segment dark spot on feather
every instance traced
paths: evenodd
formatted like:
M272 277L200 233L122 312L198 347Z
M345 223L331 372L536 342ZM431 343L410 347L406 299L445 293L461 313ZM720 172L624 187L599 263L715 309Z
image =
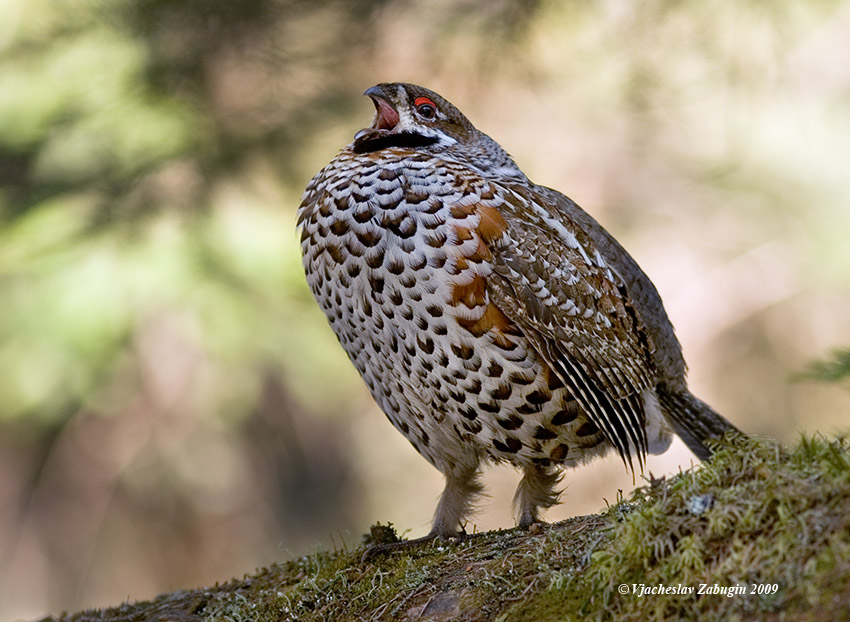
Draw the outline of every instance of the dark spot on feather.
M384 279L379 277L370 276L369 280L372 291L379 294L383 293L384 287Z
M498 424L503 428L507 430L513 430L517 429L521 427L523 422L521 418L517 416L512 414L508 418L504 419L497 419Z
M466 344L457 345L452 343L451 348L452 352L461 359L466 360L471 359L474 355L474 349L470 346Z
M477 434L481 432L483 426L480 422L476 421L462 421L461 424L463 428L472 433Z
M542 410L542 405L538 404L532 404L524 403L519 405L515 410L520 414L526 415L538 413Z
M482 383L480 379L474 378L465 389L469 393L476 395L480 394L482 387Z
M412 256L409 261L411 270L419 270L425 267L427 263L427 258L424 253Z
M430 259L430 265L435 268L438 269L442 268L445 264L447 260L447 256L444 254L433 255Z
M535 439L542 440L547 440L552 439L557 437L556 433L542 426L538 426L533 436Z
M417 344L419 348L423 353L428 354L433 354L435 347L434 341L430 337L426 337L424 340L420 337L417 337Z
M401 274L405 270L404 262L397 257L389 257L385 263L388 271L392 274L397 276Z
M398 237L404 239L410 238L416 233L417 227L415 221L411 218L406 216L399 224L391 223L387 228Z
M363 224L373 218L374 214L368 207L362 207L357 211L353 215L355 221L361 224ZM365 200L360 202L365 204Z
M360 257L364 254L365 250L361 245L352 243L352 240L346 240L346 248L349 254L354 257Z
M381 267L383 263L384 258L382 253L377 253L367 257L366 262L369 267L373 269L377 269Z
M464 369L475 372L479 371L481 367L482 362L480 356L475 356L467 360L464 360L463 363Z
M517 372L513 372L508 376L508 380L512 383L518 385L528 385L533 383L535 379L535 376L528 377L521 373Z
M404 194L404 200L410 204L414 206L419 204L428 199L430 195L426 191L414 190L408 188Z
M568 445L564 444L560 444L550 452L549 456L552 461L556 463L562 462L568 455L569 449Z
M490 377L497 378L501 377L505 369L495 361L491 361L489 366L485 373Z
M450 397L455 401L461 404L465 403L466 399L465 393L453 390L450 390L449 393Z
M508 436L503 443L497 439L493 439L492 444L498 451L506 453L516 453L522 448L522 443L517 438Z
M511 384L505 383L500 385L494 390L490 393L493 399L499 400L503 400L507 399L511 396L512 392L512 388Z
M430 246L434 248L441 248L444 246L447 239L445 232L441 230L437 230L434 234L430 236L426 239L426 243Z
M340 236L346 233L350 229L346 221L342 219L338 219L330 225L330 231L335 235Z
M565 386L557 374L554 373L551 369L547 367L546 369L547 387L551 393L552 392Z
M365 232L360 232L356 233L356 237L362 244L368 248L374 247L381 241L382 237L380 233L376 231L367 231Z
M548 402L551 398L551 394L541 390L537 390L531 392L526 395L526 401L532 404L543 404Z
M407 272L402 274L399 278L399 282L401 286L408 289L413 288L416 284L416 274L413 272ZM412 292L409 294L413 300L421 300L422 292Z
M339 265L344 264L346 257L341 248L334 244L326 244L325 249L328 254L335 263Z
M431 215L438 213L443 207L442 201L438 198L433 198L429 204L428 208L423 213Z
M575 410L561 410L554 415L551 420L551 425L562 425L574 421L578 416L578 412Z
M443 307L435 304L431 304L426 307L426 310L432 317L437 318L442 317L443 313Z
M585 421L576 431L576 436L582 437L594 435L598 433L599 429L596 425L589 421Z

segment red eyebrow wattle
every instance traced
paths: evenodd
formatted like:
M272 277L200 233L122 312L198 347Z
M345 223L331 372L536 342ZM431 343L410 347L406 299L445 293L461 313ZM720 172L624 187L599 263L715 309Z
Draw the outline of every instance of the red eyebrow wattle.
M417 107L424 104L428 104L436 108L436 106L432 100L426 97L419 97L414 100L414 105Z

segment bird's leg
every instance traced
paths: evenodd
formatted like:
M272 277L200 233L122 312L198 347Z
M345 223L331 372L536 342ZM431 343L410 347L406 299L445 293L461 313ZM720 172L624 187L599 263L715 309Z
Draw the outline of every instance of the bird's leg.
M518 525L522 528L528 528L534 523L540 522L538 514L539 508L548 508L558 503L560 494L555 488L563 474L548 468L537 466L524 466L523 471L523 476L515 492L514 503L517 514Z
M368 548L365 552L362 559L366 561L377 554L430 542L439 537L447 538L454 537L459 537L464 535L461 525L462 521L470 512L476 496L482 492L483 488L478 478L479 472L477 464L445 471L446 483L436 510L430 532L425 536L416 539L375 545Z
M462 535L462 523L464 519L471 511L476 497L482 492L483 488L478 478L479 472L478 465L474 464L450 470L445 472L446 483L435 512L431 530L426 538L447 537Z

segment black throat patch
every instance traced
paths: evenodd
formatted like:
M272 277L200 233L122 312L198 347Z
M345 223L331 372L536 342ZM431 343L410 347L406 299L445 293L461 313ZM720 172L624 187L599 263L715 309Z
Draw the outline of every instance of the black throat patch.
M368 134L360 138L355 141L352 148L354 152L360 154L373 152L392 147L405 147L409 148L422 147L432 145L438 142L438 138L425 136L421 134L410 132L382 134L377 136L373 134Z

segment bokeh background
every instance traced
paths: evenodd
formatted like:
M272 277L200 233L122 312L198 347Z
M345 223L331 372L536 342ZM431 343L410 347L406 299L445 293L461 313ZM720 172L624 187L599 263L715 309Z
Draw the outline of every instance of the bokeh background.
M801 431L830 433L848 427L848 386L798 378L811 364L850 342L850 6L839 1L587 0L334 1L258 0L1 0L0 5L0 619L9 620L151 597L160 592L221 581L293 555L355 545L372 521L391 521L411 536L424 535L443 481L378 412L313 301L302 277L294 218L301 191L313 174L371 120L373 108L361 91L379 81L413 81L443 93L512 154L531 179L569 193L622 241L656 282L683 344L694 390L746 431L794 442ZM598 510L633 484L616 457L568 474L563 505L548 512L552 520ZM504 466L486 473L490 495L468 529L511 527L510 497L519 475ZM689 467L693 458L680 443L649 465L656 476Z

